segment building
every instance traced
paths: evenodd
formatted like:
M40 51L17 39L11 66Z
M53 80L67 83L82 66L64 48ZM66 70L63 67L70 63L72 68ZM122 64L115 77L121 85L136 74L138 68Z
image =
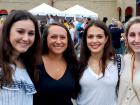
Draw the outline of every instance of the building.
M46 3L54 7L63 11L64 10L68 9L68 8L73 6L77 4L78 4L86 8L99 14L99 18L102 19L104 16L108 18L108 19L110 22L112 18L116 18L122 21L126 21L131 17L136 15L140 15L140 12L137 10L140 10L140 0L0 0L0 10L4 10L3 11L5 14L5 10L9 12L9 11L14 10L20 9L29 10L33 8L38 5L43 4L41 3ZM1 11L0 12L1 14Z
M117 0L117 6L118 16L119 20L124 21L128 21L130 17L131 18L132 16L136 16L136 0L131 0L131 3L130 0Z

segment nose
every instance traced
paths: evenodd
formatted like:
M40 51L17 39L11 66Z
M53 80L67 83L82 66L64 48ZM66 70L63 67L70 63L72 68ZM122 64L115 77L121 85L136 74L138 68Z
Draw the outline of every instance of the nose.
M58 37L56 40L57 43L61 43L61 38Z
M137 34L135 38L135 42L140 42L140 35Z
M93 42L97 42L99 40L95 37L93 37Z
M28 41L29 40L29 36L28 33L25 33L23 37L24 42L25 41Z

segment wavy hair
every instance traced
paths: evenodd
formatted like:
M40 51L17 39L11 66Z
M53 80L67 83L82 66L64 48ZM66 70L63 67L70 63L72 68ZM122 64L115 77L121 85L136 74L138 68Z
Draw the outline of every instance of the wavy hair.
M54 26L58 26L64 28L66 30L68 39L68 44L66 45L68 45L66 49L63 53L63 56L67 64L70 69L71 70L72 70L74 77L76 81L76 84L79 84L78 78L79 80L79 74L77 65L78 65L77 57L75 51L73 42L70 35L69 31L67 27L61 23L59 23L55 22L57 23L52 23L48 25L44 28L42 40L43 41L42 44L42 55L48 54L49 50L47 43L47 39L49 32L49 28ZM77 86L77 91L76 89L77 93L79 90L79 86Z
M41 42L40 34L39 30L38 23L37 19L30 13L24 10L18 10L11 12L7 17L3 25L1 40L0 49L0 55L1 59L0 60L1 66L0 81L0 86L3 86L4 84L8 85L12 83L12 71L13 71L11 67L9 65L14 63L11 58L11 57L13 54L12 52L14 48L12 46L9 39L10 33L10 31L14 23L15 23L22 20L31 20L33 23L35 27L35 39L33 44L25 53L21 53L19 56L19 58L23 63L32 80L36 80L37 79L36 64L38 64L40 52Z

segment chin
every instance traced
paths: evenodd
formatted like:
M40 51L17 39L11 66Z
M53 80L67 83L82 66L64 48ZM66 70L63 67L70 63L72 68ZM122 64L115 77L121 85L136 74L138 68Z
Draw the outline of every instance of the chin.
M140 54L140 50L138 51L139 50L134 50L135 53Z
M63 52L54 52L54 54L59 55L63 54Z
M90 53L94 54L98 54L101 53L97 51L96 53L95 51Z
M26 49L24 50L19 50L20 53L24 53L28 51Z
M101 51L97 50L91 50L92 53L99 53Z

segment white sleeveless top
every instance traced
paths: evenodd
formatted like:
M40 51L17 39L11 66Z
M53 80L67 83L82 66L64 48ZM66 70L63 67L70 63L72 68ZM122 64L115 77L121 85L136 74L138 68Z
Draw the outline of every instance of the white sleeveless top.
M6 85L3 86L1 90L0 88L0 105L33 105L33 94L36 93L35 87L34 86L26 70L27 69L21 69L23 68L16 67L13 65L10 66L15 70L12 76L13 81L11 86L10 87Z

